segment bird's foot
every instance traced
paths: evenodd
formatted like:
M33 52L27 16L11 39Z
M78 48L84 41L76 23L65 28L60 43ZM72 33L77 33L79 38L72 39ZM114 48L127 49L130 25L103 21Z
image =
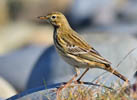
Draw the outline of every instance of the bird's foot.
M74 80L74 84L83 84L85 83L79 80L76 80L75 82Z
M60 94L63 89L65 89L70 86L72 82L68 82L64 85L61 85L56 91L57 100L60 100L58 99Z

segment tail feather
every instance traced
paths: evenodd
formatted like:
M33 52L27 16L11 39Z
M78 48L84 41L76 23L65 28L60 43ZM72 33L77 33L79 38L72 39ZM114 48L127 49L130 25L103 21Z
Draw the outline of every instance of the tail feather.
M123 75L119 73L119 72L115 70L109 65L110 66L108 66L104 69L112 73L124 81L129 82L129 80Z

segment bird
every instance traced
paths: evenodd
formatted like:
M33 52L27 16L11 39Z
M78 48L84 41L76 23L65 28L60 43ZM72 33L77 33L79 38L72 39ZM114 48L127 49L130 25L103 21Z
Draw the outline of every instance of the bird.
M120 74L117 70L113 69L110 62L100 55L98 51L97 51L82 38L77 32L73 30L69 24L69 23L63 13L59 12L52 12L44 16L38 16L39 19L43 20L47 20L54 28L53 37L54 45L59 55L69 64L75 68L76 72L76 74L67 82L69 83L73 82L78 76L80 73L79 68L85 68L85 70L80 77L76 80L77 82L81 80L82 77L86 74L89 69L94 68L99 68L107 71L114 74L115 75L121 79L126 82L130 82L129 81L124 75Z

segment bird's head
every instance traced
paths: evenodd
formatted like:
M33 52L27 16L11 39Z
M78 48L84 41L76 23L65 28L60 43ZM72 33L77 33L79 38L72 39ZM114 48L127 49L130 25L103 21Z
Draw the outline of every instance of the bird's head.
M52 25L56 27L60 27L68 24L68 22L66 18L62 13L58 12L54 12L52 13L51 13L46 16L39 16L38 18L42 20L48 20Z

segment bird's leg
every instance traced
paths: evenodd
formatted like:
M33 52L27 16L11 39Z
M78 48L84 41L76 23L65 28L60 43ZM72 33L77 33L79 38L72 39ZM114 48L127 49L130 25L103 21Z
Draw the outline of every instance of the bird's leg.
M71 80L70 80L64 85L59 88L58 91L60 91L64 88L67 88L76 78L80 73L79 69L77 68L75 68L76 72L76 73L72 78Z
M76 73L72 78L71 80L70 80L64 85L57 89L56 96L57 96L57 100L59 100L58 97L59 99L59 94L60 92L63 88L67 88L73 81L73 80L77 79L76 78L80 73L79 69L77 68L75 68L76 72Z
M77 80L77 82L80 82L81 79L86 73L89 69L88 67Z

